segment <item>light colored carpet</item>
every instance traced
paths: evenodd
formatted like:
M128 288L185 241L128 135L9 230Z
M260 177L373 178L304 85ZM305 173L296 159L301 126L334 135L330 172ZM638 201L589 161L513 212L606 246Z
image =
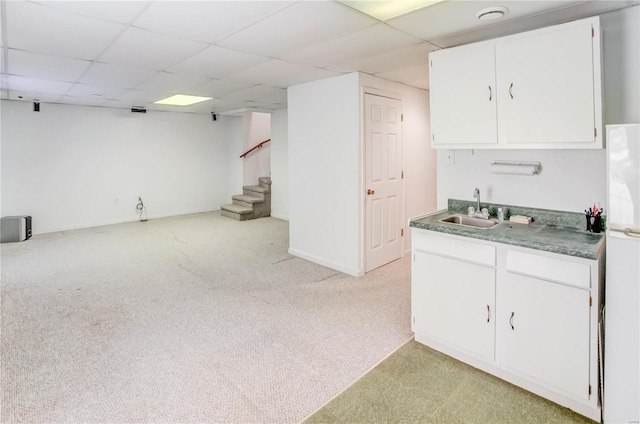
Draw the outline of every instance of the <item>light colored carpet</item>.
M383 423L468 424L479 423L504 424L595 424L595 422L570 410L510 384L498 378L474 368L414 341L410 341L399 349L341 394L306 420L304 424L327 423Z
M26 242L1 245L1 320L2 422L295 422L301 420L355 380L410 337L410 267L409 256L357 279L288 255L288 222L270 218L241 222L225 219L215 212L37 236Z

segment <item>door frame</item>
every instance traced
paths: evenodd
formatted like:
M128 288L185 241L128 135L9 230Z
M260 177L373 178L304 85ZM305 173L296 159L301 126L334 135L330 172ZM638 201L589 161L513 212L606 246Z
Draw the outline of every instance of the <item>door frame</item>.
M366 205L367 197L365 193L366 174L366 156L365 152L366 140L366 116L365 101L366 95L373 95L400 101L401 105L401 114L403 114L405 104L404 97L398 93L390 92L366 86L361 86L360 105L360 129L359 162L360 166L359 185L359 193L360 209L359 213L360 227L360 241L359 252L360 264L360 276L364 276L366 268ZM400 258L404 257L406 253L406 238L407 233L406 212L406 189L405 178L401 178L401 207L402 227L404 230L404 235L400 243L401 247ZM401 161L401 171L404 172L405 164L404 122L401 120L402 136L400 141L401 149L400 159Z

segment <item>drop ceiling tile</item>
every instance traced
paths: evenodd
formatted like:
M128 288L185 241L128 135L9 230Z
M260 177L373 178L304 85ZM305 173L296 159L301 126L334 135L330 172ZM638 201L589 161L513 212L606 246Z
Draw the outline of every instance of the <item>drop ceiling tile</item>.
M629 6L628 1L612 1L599 1L581 2L577 5L573 2L562 3L567 7L537 13L516 19L500 20L493 25L480 27L476 29L444 35L430 40L435 44L444 48L495 38L527 31L589 17ZM559 2L550 2L556 6Z
M287 102L287 94L286 90L283 90L283 91L274 95L259 99L260 103L273 104L286 104Z
M44 1L37 1L33 2L44 6L84 16L91 17L114 22L128 24L146 7L149 2L145 1L57 1L48 0Z
M244 29L217 43L219 45L255 54L277 57L332 38L370 26L376 23L374 19L335 2L321 1L302 1L276 13L259 22Z
M251 87L251 84L238 83L225 80L211 80L211 81L186 91L186 94L198 95L219 98L232 93L244 90Z
M155 101L159 100L154 94L146 91L138 90L129 90L124 93L114 98L108 100L116 100L126 102L131 106L145 106Z
M150 69L163 70L178 63L204 49L208 45L204 43L187 40L136 28L130 27L117 40L100 58L100 61L105 63L126 64Z
M428 82L429 68L427 63L414 66L409 66L404 68L373 74L376 76L385 79L399 82L419 88L428 89Z
M101 105L104 107L117 108L127 109L131 109L133 105L130 101L124 100L109 99Z
M193 2L175 1L155 1L148 7L134 23L134 26L151 30L192 40L214 43L228 35L290 4L290 2L278 1L197 1Z
M56 10L34 3L22 1L6 1L7 39L8 46L12 48L40 53L77 59L94 60L101 53L115 40L125 27L124 25L113 23Z
M194 87L201 85L211 79L207 78L183 74L178 74L166 72L159 72L158 74L149 80L135 87L136 89L158 93L176 94L185 92Z
M167 70L170 72L202 76L212 78L218 78L268 60L266 57L254 55L216 46L211 46L180 63Z
M156 71L128 66L100 63L93 63L86 73L80 78L79 82L85 84L110 87L125 88L132 88L150 79L158 73Z
M337 76L343 73L322 69L315 68L316 70L309 73L300 74L294 75L280 82L278 80L276 86L289 87L295 85L318 80L332 77Z
M58 103L77 105L94 106L99 106L107 102L107 99L103 98L93 97L84 97L66 96L62 96L58 101Z
M519 1L509 0L498 3L491 1L447 1L386 21L390 26L400 29L407 33L419 38L429 41L448 35L474 30L483 27L494 26L504 22L521 18L525 16L562 8L584 2L558 0L554 1ZM476 18L475 13L485 8L498 5L509 8L509 13L503 18L492 21L481 21Z
M28 102L32 102L35 100L42 103L56 103L61 96L57 94L44 93L40 92L14 91L10 91L8 98L11 100L23 101Z
M23 77L21 76L7 75L8 88L11 92L16 91L28 93L36 93L48 95L56 95L60 96L66 93L74 84L70 82L64 82L40 79Z
M420 40L402 33L383 24L377 24L367 28L305 49L282 57L283 60L319 67L324 67L345 61L351 61L379 55L394 49L399 49L420 43Z
M258 85L248 89L225 96L224 95L224 99L229 100L249 101L258 100L269 97L284 93L286 94L286 90L272 87Z
M438 47L426 42L425 42L402 49L393 50L383 54L359 60L345 61L334 65L329 68L335 71L345 72L352 72L357 71L375 74L376 73L393 71L428 63L428 53L438 49Z
M72 87L67 94L67 96L78 97L91 97L95 99L109 99L114 98L122 94L127 91L127 89L102 86L90 85L86 84L76 83ZM92 94L100 94L102 97L98 97Z
M287 85L281 85L297 75L310 73L319 69L313 67L284 61L277 59L273 59L228 75L225 79L253 84L266 84L285 87Z
M66 81L72 82L77 80L89 66L91 62L86 60L70 59L27 52L19 50L8 49L8 73L10 74L47 80Z

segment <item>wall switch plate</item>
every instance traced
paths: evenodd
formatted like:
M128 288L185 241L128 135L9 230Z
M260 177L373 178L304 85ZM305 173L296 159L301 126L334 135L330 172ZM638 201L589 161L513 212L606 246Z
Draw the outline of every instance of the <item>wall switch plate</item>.
M447 153L447 163L450 165L455 165L455 150L448 150Z

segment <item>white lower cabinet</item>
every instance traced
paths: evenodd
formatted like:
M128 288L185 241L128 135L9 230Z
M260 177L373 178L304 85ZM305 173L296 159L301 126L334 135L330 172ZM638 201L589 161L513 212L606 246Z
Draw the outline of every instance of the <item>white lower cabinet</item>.
M589 298L589 291L517 274L508 273L501 305L501 325L506 329L503 346L502 365L507 370L553 388L565 394L585 399L589 399L589 317L590 313Z
M497 376L600 422L598 348L598 326L600 298L601 260L584 259L439 233L413 228L412 299L413 330L417 341Z
M416 329L454 347L488 360L494 361L495 337L495 269L485 266L422 252L415 252L415 281L412 294L418 306L414 309L414 325Z

